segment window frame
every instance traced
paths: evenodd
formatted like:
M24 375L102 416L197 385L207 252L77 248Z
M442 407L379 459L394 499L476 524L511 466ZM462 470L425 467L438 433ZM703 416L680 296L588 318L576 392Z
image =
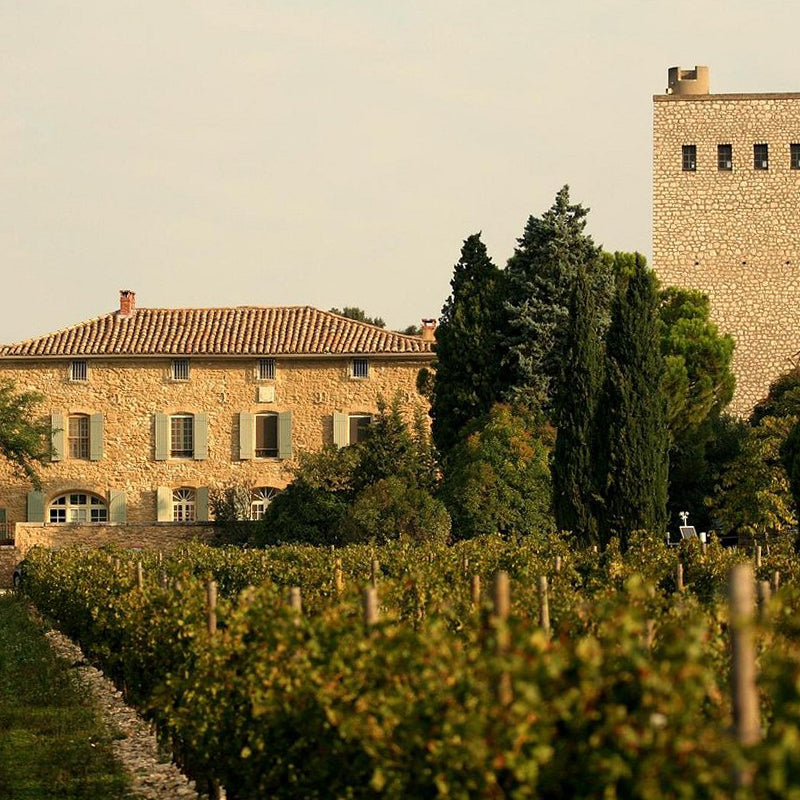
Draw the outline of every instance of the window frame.
M172 518L172 523L188 523L197 521L197 488L182 486L173 489L171 502Z
M362 431L369 428L372 424L375 415L365 412L347 413L347 435L348 445L358 444L365 439L358 435L353 439L354 421L356 431ZM358 420L368 419L367 425L358 425Z
M88 382L89 374L89 370L88 361L84 359L75 359L70 362L69 375L69 381L73 383L83 383Z
M733 170L733 151L732 144L717 144L717 165L718 171L729 172Z
M69 459L78 460L90 460L91 448L91 433L90 416L87 414L76 413L67 415L66 437L67 439L67 446L66 450ZM81 429L73 433L73 423L80 424Z
M251 493L250 510L249 520L253 521L257 521L263 518L270 503L280 494L282 490L276 487L268 486L260 486L253 489Z
M193 460L195 456L196 433L195 426L195 415L191 413L184 412L168 415L169 424L168 458L182 460ZM176 436L175 425L181 419L183 430L178 434L182 440L183 447L179 448L175 448ZM186 427L190 428L190 447L187 449Z
M279 414L276 412L256 412L253 416L253 458L259 460L278 460L280 449L279 440ZM259 454L259 420L261 419L269 419L273 421L274 427L274 447L264 447L260 448L263 452L265 450L274 451L274 454ZM263 441L267 441L266 434Z
M260 358L256 367L256 376L258 381L274 381L276 377L276 363L274 358L268 358Z
M170 367L170 380L177 382L189 382L191 374L190 358L177 358L176 359L172 359Z
M696 172L697 166L697 148L696 144L684 144L682 147L682 172Z
M790 170L800 170L800 142L795 143L790 143Z
M762 142L760 143L754 143L753 148L754 170L757 171L769 171L769 144Z
M107 524L109 520L109 504L104 498L92 492L84 490L71 490L57 495L47 504L45 516L48 524Z
M365 357L352 357L350 364L350 378L357 380L369 380L371 369L370 359ZM362 372L364 374L358 374Z

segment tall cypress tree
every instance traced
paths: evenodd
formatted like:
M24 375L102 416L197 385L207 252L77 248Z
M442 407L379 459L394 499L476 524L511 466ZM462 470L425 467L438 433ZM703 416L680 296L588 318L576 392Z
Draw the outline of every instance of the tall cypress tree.
M432 431L434 442L442 455L446 456L457 442L464 426L486 413L497 398L499 362L497 351L497 333L502 315L499 285L502 274L489 257L478 232L468 237L463 243L460 260L455 266L451 284L451 295L444 304L436 332L436 361L431 403Z
M553 206L539 218L530 217L513 256L509 260L506 268L507 288L507 328L503 340L504 359L507 375L503 399L510 401L529 401L541 405L549 412L553 398L558 396L566 345L565 332L568 326L570 300L578 268L586 265L592 288L602 305L611 295L611 270L590 237L584 232L588 210L579 205L570 205L568 185L557 193Z
M592 446L596 409L603 382L603 344L601 334L601 316L586 267L580 267L577 272L565 342L564 373L569 376L569 383L563 382L556 406L558 428L552 471L555 516L558 529L571 531L585 545L597 543L597 528L595 490L595 462Z
M607 338L605 380L596 418L598 489L601 498L600 539L605 544L612 535L618 535L625 550L629 532L639 529L660 533L666 525L666 509L669 438L666 415L666 400L662 387L663 358L660 351L659 300L656 276L647 269L644 258L637 254L632 274L624 279L613 304L611 323Z

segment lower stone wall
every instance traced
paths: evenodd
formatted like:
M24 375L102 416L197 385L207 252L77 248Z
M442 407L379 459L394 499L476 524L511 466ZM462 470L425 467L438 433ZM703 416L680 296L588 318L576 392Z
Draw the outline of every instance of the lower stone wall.
M194 540L209 542L214 534L214 527L206 524L146 523L111 524L104 525L90 524L51 525L34 523L17 523L15 531L16 551L20 560L33 547L38 545L54 549L72 546L95 548L113 544L120 547L159 550L166 552Z
M7 589L12 587L13 583L13 572L16 565L21 558L17 549L13 546L0 546L0 589Z

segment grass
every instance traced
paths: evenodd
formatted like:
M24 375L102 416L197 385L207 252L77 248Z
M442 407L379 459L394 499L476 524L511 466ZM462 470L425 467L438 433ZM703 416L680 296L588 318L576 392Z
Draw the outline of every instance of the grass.
M111 753L111 739L90 702L68 675L69 665L56 657L45 640L43 625L33 619L26 603L11 595L0 596L0 799L22 800L90 798L94 800L121 800L130 798L127 788L129 782Z

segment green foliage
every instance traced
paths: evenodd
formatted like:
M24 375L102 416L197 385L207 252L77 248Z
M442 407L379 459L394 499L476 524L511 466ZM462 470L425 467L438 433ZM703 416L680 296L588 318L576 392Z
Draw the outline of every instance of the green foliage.
M335 545L341 542L340 529L348 507L346 494L315 487L299 477L270 503L262 520L258 523L254 536L255 545L262 546L293 542L326 545Z
M50 452L49 445L50 427L48 422L37 417L37 406L44 400L43 396L35 392L17 392L13 383L8 381L0 381L0 454L22 473L38 489L41 484L36 467L45 462Z
M492 403L497 399L500 363L497 350L497 341L503 318L502 299L500 289L501 274L489 257L479 234L474 234L464 241L459 262L455 265L451 285L451 294L443 306L436 332L436 358L432 385L421 386L431 401L432 435L439 452L445 457L457 443L461 432L467 424L487 412Z
M539 218L531 216L506 267L506 301L507 323L501 354L508 372L503 399L529 401L548 410L553 398L558 396L565 354L565 337L568 326L569 306L577 271L581 266L587 270L592 289L601 307L608 303L612 289L610 267L585 231L587 211L582 206L570 204L568 187L564 186L557 194L553 206Z
M665 528L669 438L666 419L666 401L661 386L663 363L660 348L657 281L653 273L647 269L643 257L637 256L634 272L624 283L614 302L606 349L605 381L595 427L597 437L598 493L602 497L600 535L605 544L613 534L620 536L623 549L627 548L629 532L642 529L660 533Z
M708 456L716 428L716 421L733 396L735 378L729 367L735 345L731 336L720 334L717 327L710 319L710 308L707 296L697 291L671 287L661 292L660 316L662 325L661 346L665 361L663 385L667 398L667 416L671 437L668 518L674 523L680 510L692 511L694 523L706 529L712 523L708 515L707 500L713 494L716 471Z
M712 502L712 511L726 532L736 534L742 542L773 536L788 526L795 524L787 474L781 459L781 447L794 423L795 417L777 418L768 416L761 419L758 425L747 429L738 455L730 463L722 475L720 488Z
M793 501L793 506L796 519L800 503L800 419L791 428L787 437L780 446L780 458L788 476L789 488Z
M379 317L369 317L364 310L358 307L344 307L343 309L333 308L328 310L331 312L359 322L363 322L381 328L385 328L385 321Z
M454 538L465 539L485 534L541 536L553 528L552 507L552 491L548 458L552 435L532 411L514 410L506 405L496 404L488 413L467 429L467 436L453 449L441 493L453 519Z
M349 543L375 542L381 544L391 540L405 538L418 542L447 540L451 525L450 517L444 505L426 490L409 484L401 478L389 477L380 480L362 490L349 508L342 526L342 539Z
M767 397L758 402L754 408L750 418L750 424L756 426L766 417L782 418L787 417L800 417L800 369L793 369L775 378L770 387Z
M596 485L596 465L591 446L599 397L603 382L603 346L601 330L601 310L591 289L586 269L582 265L577 272L565 343L564 373L570 376L569 383L563 382L556 406L558 426L552 469L555 520L559 529L569 531L585 544L598 543Z

